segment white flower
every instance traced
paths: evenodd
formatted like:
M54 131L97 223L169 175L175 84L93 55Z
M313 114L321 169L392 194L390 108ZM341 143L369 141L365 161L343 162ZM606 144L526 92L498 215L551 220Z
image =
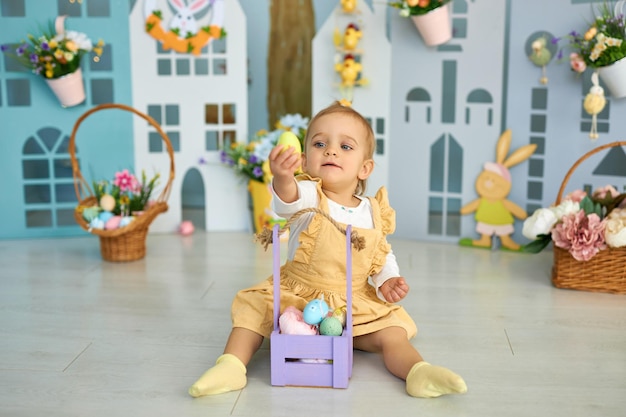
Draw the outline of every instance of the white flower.
M522 234L529 239L533 240L537 238L538 235L550 233L551 230L558 220L553 210L545 208L540 208L535 211L532 216L526 219L523 224Z
M61 41L64 37L69 40L73 41L77 45L79 49L86 51L92 51L92 44L91 40L87 37L85 33L73 31L68 31L63 35L58 35L54 38L58 41Z
M578 202L574 202L570 200L566 200L562 202L562 203L555 207L550 208L553 212L557 220L561 220L565 216L570 214L577 213L580 209L580 205Z
M623 218L617 217L610 218L606 221L605 232L605 240L608 246L615 248L626 246L626 225Z
M255 147L253 153L259 160L263 161L267 160L272 149L276 144L279 137L284 131L279 129L270 132L265 135Z
M300 129L306 130L308 125L309 119L304 117L299 114L288 114L279 119L279 124L284 127L297 134Z

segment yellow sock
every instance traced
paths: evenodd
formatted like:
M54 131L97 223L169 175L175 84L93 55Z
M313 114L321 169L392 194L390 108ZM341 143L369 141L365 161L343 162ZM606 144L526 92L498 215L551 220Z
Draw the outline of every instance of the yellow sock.
M216 360L215 366L206 371L189 389L189 393L192 397L196 397L219 394L241 389L246 386L247 380L246 375L247 371L245 365L235 356L231 354L224 354Z
M415 364L411 369L406 379L406 390L408 394L414 397L430 398L448 394L467 392L467 387L463 379L455 373L443 367L435 366L423 361Z

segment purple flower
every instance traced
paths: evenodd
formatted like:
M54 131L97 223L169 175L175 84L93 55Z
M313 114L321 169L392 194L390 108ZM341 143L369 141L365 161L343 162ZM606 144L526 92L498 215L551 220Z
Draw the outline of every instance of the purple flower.
M258 157L253 154L252 153L249 157L249 163L254 164L260 162Z
M16 49L16 52L18 56L22 56L27 49L27 45L25 44L21 45Z
M50 48L48 42L45 42L45 41L40 44L42 50L46 51L50 50Z
M10 49L10 45L5 44L1 44L3 45L0 45L0 51L5 52L9 50Z
M263 176L263 172L262 168L257 166L253 169L252 173L256 178L260 178Z
M38 55L35 53L31 53L30 56L30 62L35 63L39 62L38 61Z

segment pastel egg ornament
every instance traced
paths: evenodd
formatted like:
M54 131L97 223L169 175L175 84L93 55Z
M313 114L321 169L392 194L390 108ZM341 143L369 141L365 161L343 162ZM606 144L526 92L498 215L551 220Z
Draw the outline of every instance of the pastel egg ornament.
M302 149L301 144L299 139L293 132L289 131L285 131L280 135L276 145L283 145L283 149L281 153L290 148L292 148L294 153L298 153L298 154L302 153Z
M327 316L329 311L329 307L327 303L322 299L315 299L307 303L303 311L303 315L304 321L308 324L313 325L317 325L321 323L323 319Z
M115 209L116 203L115 199L112 195L108 194L103 194L105 195L102 195L99 202L100 206L104 211L111 212Z
M320 335L333 336L340 336L343 331L343 327L339 319L334 316L330 316L325 318L321 321L319 328Z
M120 216L113 216L105 222L105 229L108 230L113 230L119 228L121 223L122 217Z

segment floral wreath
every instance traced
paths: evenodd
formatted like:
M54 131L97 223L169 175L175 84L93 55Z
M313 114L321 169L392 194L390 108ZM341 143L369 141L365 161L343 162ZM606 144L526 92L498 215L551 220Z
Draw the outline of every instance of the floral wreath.
M146 15L145 28L147 33L156 40L161 42L164 50L172 49L177 52L182 53L191 53L195 55L199 55L203 47L209 43L212 39L219 39L225 36L225 32L222 25L224 17L223 0L212 1L214 9L212 15L210 25L201 27L196 34L182 38L174 31L164 29L161 23L163 19L161 11L154 8L154 0L145 0L144 7L144 12Z

